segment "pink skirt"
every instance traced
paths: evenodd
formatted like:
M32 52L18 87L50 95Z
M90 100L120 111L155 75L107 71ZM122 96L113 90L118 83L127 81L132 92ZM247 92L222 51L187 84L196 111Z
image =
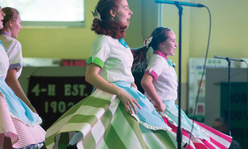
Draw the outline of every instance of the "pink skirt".
M190 132L186 131L187 130L182 129L182 138L183 142L187 142L187 147L186 145L185 149L228 149L231 143L232 139L232 137L222 133L212 128L201 123L195 121L195 125L197 125L206 133L209 138L208 140L200 139L202 138L197 138L193 135L192 134L190 139ZM165 123L172 128L172 130L175 134L177 131L177 126L174 125L170 123L168 119L165 117L161 117L163 118Z
M12 117L11 114L8 109L7 104L7 103L4 98L4 96L0 91L0 145L4 144L3 143L4 137L7 137L11 139L12 147L15 148L23 148L27 146L32 145L38 144L44 142L46 133L43 128L39 125L36 125L32 127L25 124L20 120L17 118Z

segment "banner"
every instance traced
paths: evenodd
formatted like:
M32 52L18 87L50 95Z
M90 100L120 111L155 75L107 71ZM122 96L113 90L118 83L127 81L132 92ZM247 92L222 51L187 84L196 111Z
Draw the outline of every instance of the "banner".
M37 111L41 118L42 118L43 122L41 125L46 131L61 115L78 102L83 99L90 94L93 88L90 84L85 81L85 77L82 76L78 77L43 77L31 76L29 80L28 95L28 97L34 107Z
M245 135L248 135L248 132L245 131L245 117L248 121L248 117L246 117L246 112L248 112L246 108L247 100L247 82L231 82L231 99L230 118L230 124L231 134L234 140L238 141L243 149L244 147L245 149L245 142L248 142L248 140L245 140ZM228 107L229 97L228 93L229 87L228 82L222 82L221 85L221 94L220 113L221 117L226 118L224 119L228 120Z

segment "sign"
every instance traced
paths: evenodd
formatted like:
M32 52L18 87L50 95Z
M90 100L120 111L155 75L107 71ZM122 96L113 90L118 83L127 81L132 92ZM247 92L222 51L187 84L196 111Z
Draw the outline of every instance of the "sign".
M245 141L245 135L248 135L248 132L245 131L245 118L248 120L246 105L247 103L247 82L231 82L231 99L230 118L230 124L231 134L234 140L238 141L243 149L244 147L245 149L245 142L248 142L248 140ZM228 104L229 100L228 91L228 82L222 82L221 85L221 106L220 111L221 117L226 118L224 119L228 120Z
M62 60L62 66L78 66L85 67L87 62L85 61L87 60Z
M206 90L205 83L205 73L203 77L203 79L202 77L203 69L203 67L205 59L203 58L190 58L189 61L189 71L188 90L189 88L188 97L188 116L193 119L194 113L196 113L195 115L195 120L199 121L200 122L204 122L205 120L205 94ZM229 66L228 65L227 61L213 58L208 58L206 62L206 68L226 68ZM236 62L232 62L231 65L232 68L236 68L238 67L238 63ZM199 93L197 107L196 105L195 107L198 91ZM201 78L202 78L201 88L200 85Z
M78 77L41 77L31 76L29 81L28 96L32 104L37 111L41 118L42 118L43 122L41 125L46 131L61 115L78 102L83 99L90 94L93 88L90 84L85 81L85 77L84 76Z

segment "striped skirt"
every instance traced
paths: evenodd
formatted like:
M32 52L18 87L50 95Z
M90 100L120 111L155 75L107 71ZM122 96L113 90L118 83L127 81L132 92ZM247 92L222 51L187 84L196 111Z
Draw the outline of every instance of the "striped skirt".
M45 134L46 133L42 127L39 126L41 125L30 126L26 124L19 119L15 117L10 113L8 109L7 104L5 97L1 91L0 92L0 148L3 148L4 140L5 137L10 138L11 144L8 144L11 146L16 149L22 148L29 149L37 149L41 148L44 144Z
M94 93L78 103L70 109L64 114L47 130L45 144L48 149L66 149L67 146L74 145L81 149L149 149L177 149L176 134L169 129L165 130L155 130L149 129L128 113L127 113L123 104L117 99L115 95L112 95L97 89ZM186 143L184 142L182 146Z

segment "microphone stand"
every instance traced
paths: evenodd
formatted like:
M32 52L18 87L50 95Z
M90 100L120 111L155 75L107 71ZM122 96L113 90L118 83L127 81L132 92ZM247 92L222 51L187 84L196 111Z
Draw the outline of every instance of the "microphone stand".
M156 0L155 0L156 3L160 3L175 4L179 11L179 40L178 44L179 50L179 64L178 87L178 121L177 136L177 140L178 144L177 148L180 149L181 149L182 136L181 121L181 50L182 28L182 23L183 5L186 6L201 7L205 7L204 5L200 4L190 3L175 1Z
M231 126L230 121L230 117L231 113L230 115L231 111L230 113L231 109L230 111L231 107L231 85L230 78L230 74L231 60L227 57L226 59L228 63L228 132L231 137L230 124Z
M182 31L182 21L183 7L178 4L180 3L176 2L175 4L178 9L179 13L179 46L178 44L179 50L179 74L178 91L178 120L177 137L178 149L181 149L182 136L181 119L181 47Z
M178 80L178 120L177 137L177 148L180 149L181 149L182 136L181 121L181 45L182 41L181 43L182 35L182 20L183 8L178 1L175 1L173 4L178 8L179 12L179 40L178 44L179 50L179 62L178 60L179 65ZM156 3L163 3L163 1L159 2L161 1L156 1Z
M219 59L223 59L227 60L228 64L228 132L231 137L230 125L231 125L230 121L231 109L231 88L230 75L230 71L231 63L232 59L234 61L238 61L243 62L243 60L241 59L237 59L226 57L219 56L215 56L213 57Z
M219 59L223 59L227 60L228 64L228 132L231 137L231 129L230 131L231 125L230 121L231 109L231 87L230 76L230 72L231 62L232 60L235 61L243 62L245 60L240 59L236 59L227 57L215 56L213 57Z

